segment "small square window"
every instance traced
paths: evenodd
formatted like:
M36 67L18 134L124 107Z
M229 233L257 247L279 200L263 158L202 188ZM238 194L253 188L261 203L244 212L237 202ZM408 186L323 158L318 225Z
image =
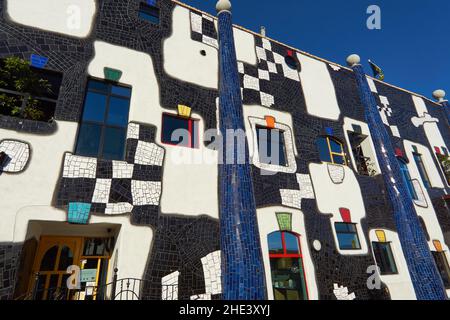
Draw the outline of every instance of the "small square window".
M139 18L150 22L154 24L159 25L160 21L159 16L160 9L156 6L144 3L140 3L139 12Z
M186 118L171 114L164 113L162 120L162 130L161 139L162 143L167 144L174 145L191 148L199 148L199 135L198 120L190 118Z
M357 233L357 229L356 224L348 223L335 223L335 228L339 244L339 248L342 250L357 250L361 249L359 238Z
M258 146L259 158L261 163L283 166L287 166L286 152L285 145L284 135L284 131L277 129L273 129L265 127L260 126L256 126L257 140Z

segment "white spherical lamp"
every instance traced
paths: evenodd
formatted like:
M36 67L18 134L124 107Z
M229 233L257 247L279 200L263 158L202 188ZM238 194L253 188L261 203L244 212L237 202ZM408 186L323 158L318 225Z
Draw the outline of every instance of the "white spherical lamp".
M355 54L353 54L349 56L346 61L347 61L347 64L351 67L360 63L361 59L360 59L359 55Z
M435 99L439 101L443 101L446 95L446 92L444 90L440 89L438 90L437 90L433 92L433 96Z
M222 11L231 11L231 4L229 0L219 0L216 5L216 10L219 14Z

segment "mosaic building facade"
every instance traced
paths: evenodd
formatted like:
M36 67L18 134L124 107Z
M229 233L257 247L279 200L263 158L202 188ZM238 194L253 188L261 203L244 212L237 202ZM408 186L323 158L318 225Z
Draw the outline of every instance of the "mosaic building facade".
M357 58L349 58L349 67L327 61L233 24L228 1L219 1L217 17L172 0L73 0L25 2L0 0L0 241L0 299L148 299L163 300L260 299L293 300L444 299L450 296L450 196L449 122L447 104L441 92L439 102L366 76ZM228 129L244 133L243 153L233 146L233 163L221 161L226 146L236 138L227 136Z

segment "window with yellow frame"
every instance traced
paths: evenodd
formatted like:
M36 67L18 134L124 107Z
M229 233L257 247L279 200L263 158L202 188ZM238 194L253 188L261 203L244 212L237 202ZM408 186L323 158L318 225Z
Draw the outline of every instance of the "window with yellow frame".
M346 156L344 150L343 144L337 140L331 137L327 136L322 136L317 139L316 144L318 148L320 160L323 162L336 164L343 165L347 164Z

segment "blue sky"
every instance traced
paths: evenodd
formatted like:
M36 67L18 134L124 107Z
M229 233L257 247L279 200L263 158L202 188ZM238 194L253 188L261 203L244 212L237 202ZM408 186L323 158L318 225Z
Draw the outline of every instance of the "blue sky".
M345 58L353 52L360 55L365 65L366 72L372 74L366 59L371 59L383 69L387 82L430 97L434 90L441 88L447 91L450 98L450 1L446 0L409 1L405 0L375 0L371 1L361 0L280 0L276 1L260 0L231 0L233 7L233 22L251 30L259 32L260 26L265 25L269 37L320 57L345 65ZM378 5L381 10L381 30L370 30L365 26L369 15L365 12L370 5ZM181 0L194 7L215 15L216 0Z

